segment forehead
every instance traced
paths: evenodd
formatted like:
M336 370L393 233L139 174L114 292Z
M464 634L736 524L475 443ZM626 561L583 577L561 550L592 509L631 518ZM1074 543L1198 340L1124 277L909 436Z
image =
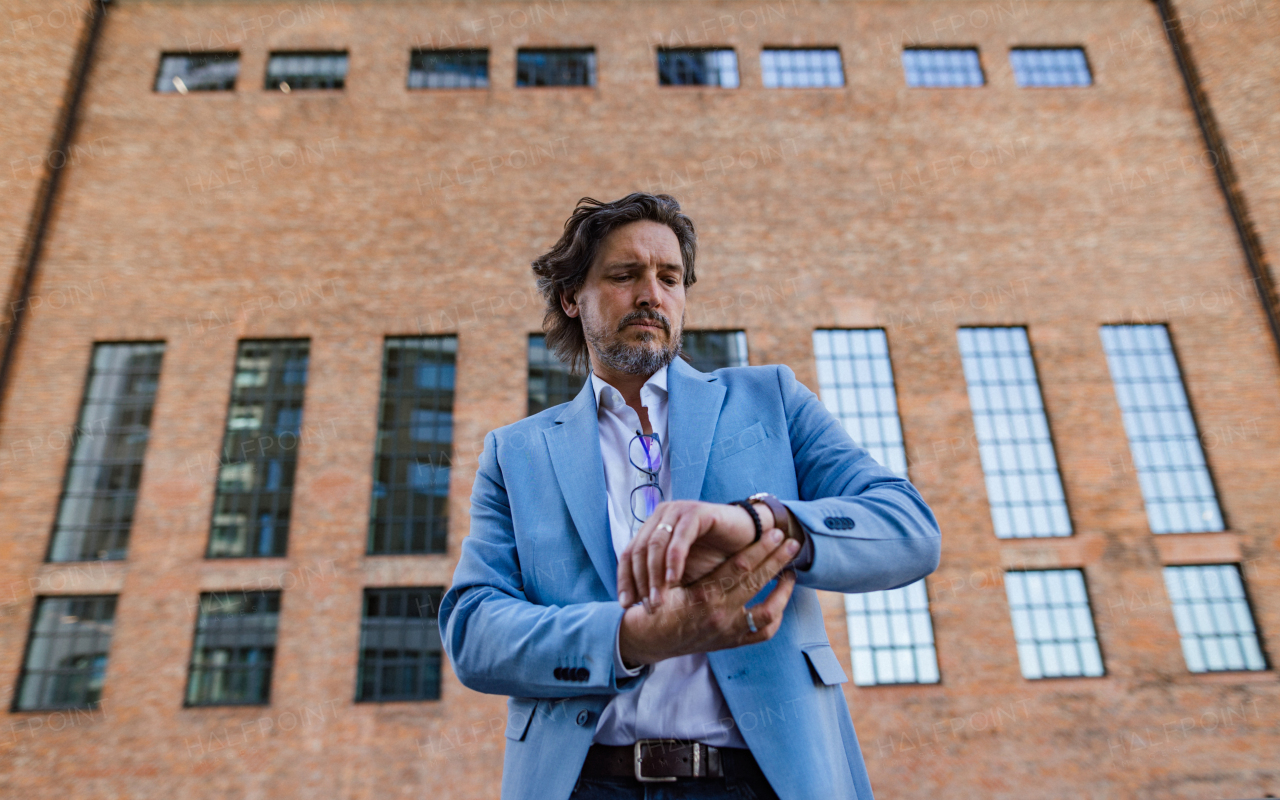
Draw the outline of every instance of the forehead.
M668 264L682 268L682 259L678 238L669 226L649 220L641 220L623 225L613 230L601 241L596 260L601 265L623 262L632 262Z

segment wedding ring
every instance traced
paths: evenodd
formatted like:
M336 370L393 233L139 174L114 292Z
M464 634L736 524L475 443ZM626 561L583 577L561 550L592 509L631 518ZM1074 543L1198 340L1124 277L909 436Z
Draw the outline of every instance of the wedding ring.
M669 533L673 533L674 527L666 523L662 523L656 526L656 530L661 530L665 529Z
M753 634L758 632L758 629L755 623L751 612L744 607L744 611L746 616L749 632Z

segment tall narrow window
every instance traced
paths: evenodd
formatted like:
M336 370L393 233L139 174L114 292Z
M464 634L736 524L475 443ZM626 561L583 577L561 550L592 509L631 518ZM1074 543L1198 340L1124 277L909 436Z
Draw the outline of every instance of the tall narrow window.
M528 389L527 414L532 415L554 406L573 400L585 384L587 376L571 373L566 365L547 349L544 335L530 335L528 349Z
M313 89L343 90L348 69L348 54L344 52L277 52L271 54L268 61L265 88L285 91Z
M596 55L593 49L522 49L517 52L516 87L562 86L567 87L574 86L591 87L596 85Z
M63 596L38 598L14 705L15 710L34 710L58 708L93 708L100 702L113 628L116 596Z
M167 53L162 55L154 89L157 93L185 93L191 91L234 91L239 65L239 52L206 52L181 54Z
M662 48L657 51L659 84L663 86L691 85L696 86L716 86L726 88L736 88L739 84L738 66L735 50L729 49Z
M281 594L277 592L249 592L205 593L201 595L185 703L190 706L206 705L264 704L268 702L277 634Z
M305 340L240 341L219 470L208 557L269 557L285 555L292 502L292 490L301 434L303 397L307 376L309 343Z
M1266 665L1252 613L1237 566L1233 564L1166 566L1163 571L1187 667L1192 672L1266 670Z
M813 340L822 401L855 441L869 452L873 459L904 478L907 474L907 461L885 331L879 329L858 330L815 330ZM855 684L934 683L940 681L925 579L893 590L844 595Z
M73 444L48 555L48 561L114 560L125 558L156 395L164 343L96 344L77 424L71 439Z
M485 49L468 50L464 49L446 49L442 50L415 50L411 54L407 88L420 89L487 88L489 84L488 65L489 51Z
M845 82L840 51L835 48L766 48L761 53L762 80L765 88L797 88L842 87Z
M689 358L692 366L702 372L710 372L720 368L748 366L747 341L745 331L684 331L682 338L682 350Z
M437 587L399 589L365 589L360 648L361 653L357 681L357 701L403 701L439 699L442 650L437 614L444 589Z
M1000 538L1068 536L1073 533L1026 330L1020 327L1001 328L960 328L958 336L995 533Z
M447 512L453 426L454 385L457 341L455 335L413 338L389 338L385 341L379 425L375 458L372 508L368 546L369 554L444 553L446 548Z
M984 85L984 77L977 48L907 48L902 51L902 61L908 86L913 87L967 87Z
M1081 676L1094 677L1103 675L1103 666L1082 571L1077 569L1006 572L1005 582L1022 673L1028 679Z
M1225 527L1176 358L1165 325L1103 325L1101 335L1152 532L1156 534L1219 531Z
M1010 59L1018 87L1048 87L1087 86L1093 83L1084 50L1077 47L1065 48L1015 48L1010 51Z

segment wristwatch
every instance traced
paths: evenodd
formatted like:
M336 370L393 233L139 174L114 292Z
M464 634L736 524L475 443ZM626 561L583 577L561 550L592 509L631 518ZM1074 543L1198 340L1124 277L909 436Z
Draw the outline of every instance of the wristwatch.
M775 495L765 492L759 492L747 497L747 503L761 503L770 509L774 519L774 525L782 530L786 538L800 539L792 533L790 522L790 515L787 508L783 505Z

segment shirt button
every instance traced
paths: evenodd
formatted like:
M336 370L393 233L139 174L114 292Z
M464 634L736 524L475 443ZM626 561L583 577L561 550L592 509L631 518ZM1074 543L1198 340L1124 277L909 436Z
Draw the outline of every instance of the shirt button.
M590 721L590 712L586 710L581 710L576 718L576 721L579 726L584 726Z

